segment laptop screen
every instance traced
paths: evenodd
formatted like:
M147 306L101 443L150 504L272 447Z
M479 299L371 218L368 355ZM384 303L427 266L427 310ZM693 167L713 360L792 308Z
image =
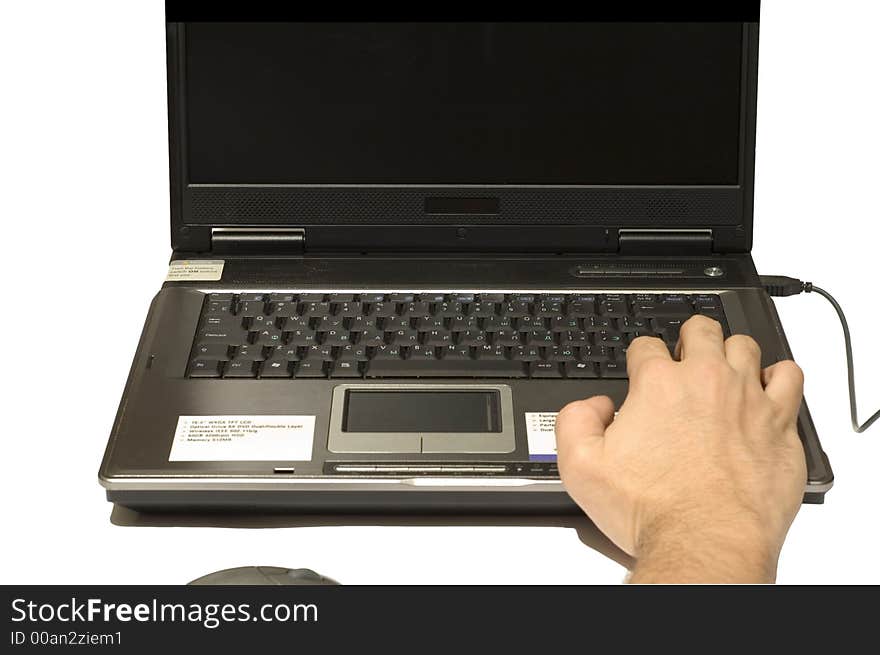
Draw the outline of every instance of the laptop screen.
M741 23L519 23L413 24L221 23L188 23L185 48L187 168L189 184L345 185L738 185L743 73L743 27Z

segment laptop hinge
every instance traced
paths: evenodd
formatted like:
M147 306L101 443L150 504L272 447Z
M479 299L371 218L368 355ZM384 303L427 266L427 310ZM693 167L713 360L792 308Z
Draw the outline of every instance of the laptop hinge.
M711 229L684 230L670 229L620 229L618 235L618 253L626 255L707 255L713 253L713 233Z
M213 228L211 235L212 240L211 249L214 254L241 255L291 255L302 254L305 249L305 230L300 228Z

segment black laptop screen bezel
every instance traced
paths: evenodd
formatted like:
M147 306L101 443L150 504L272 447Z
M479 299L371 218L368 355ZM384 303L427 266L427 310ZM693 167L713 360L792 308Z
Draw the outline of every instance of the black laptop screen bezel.
M187 172L186 97L185 57L187 24L170 22L166 24L168 75L172 246L181 253L210 251L211 229L219 227L305 228L309 251L592 252L616 252L621 229L712 229L715 252L750 252L752 238L757 91L758 23L743 23L742 69L738 185L577 186L531 185L271 185L191 184ZM479 207L492 207L492 212L480 214ZM458 206L469 213L454 214Z

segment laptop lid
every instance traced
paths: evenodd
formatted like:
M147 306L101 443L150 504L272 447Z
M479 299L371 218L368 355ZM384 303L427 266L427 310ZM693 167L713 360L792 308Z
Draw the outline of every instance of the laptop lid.
M748 252L752 233L758 27L756 22L691 22L461 23L169 22L167 28L173 246L177 251L206 252L223 228L302 231L308 251L415 251L618 252L634 243L666 243L673 253L696 243L696 251Z

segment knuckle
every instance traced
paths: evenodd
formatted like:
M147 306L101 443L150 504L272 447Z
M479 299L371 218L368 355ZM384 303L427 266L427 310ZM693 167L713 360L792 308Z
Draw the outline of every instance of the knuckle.
M760 359L762 354L761 348L755 339L748 335L738 334L728 338L726 343L728 348L730 348L748 353L754 358Z
M802 369L793 360L783 360L774 365L775 371L776 373L790 378L795 382L802 385L804 380L804 375Z
M669 370L670 362L660 357L652 357L652 358L645 360L636 371L636 375L640 377L655 378L660 378L666 375Z
M643 349L656 347L658 343L662 345L662 341L659 337L647 336L639 336L631 342L626 353L631 354L634 350L639 351Z
M699 331L708 331L715 332L721 329L721 326L719 322L709 317L701 315L694 315L685 322L682 326L682 332L686 329L690 331L698 330Z
M695 379L707 390L713 390L726 385L729 382L733 369L722 360L698 360L687 363Z
M695 315L687 320L682 326L680 332L681 338L686 339L699 337L701 335L709 337L715 337L722 333L721 325L714 319L700 315Z

